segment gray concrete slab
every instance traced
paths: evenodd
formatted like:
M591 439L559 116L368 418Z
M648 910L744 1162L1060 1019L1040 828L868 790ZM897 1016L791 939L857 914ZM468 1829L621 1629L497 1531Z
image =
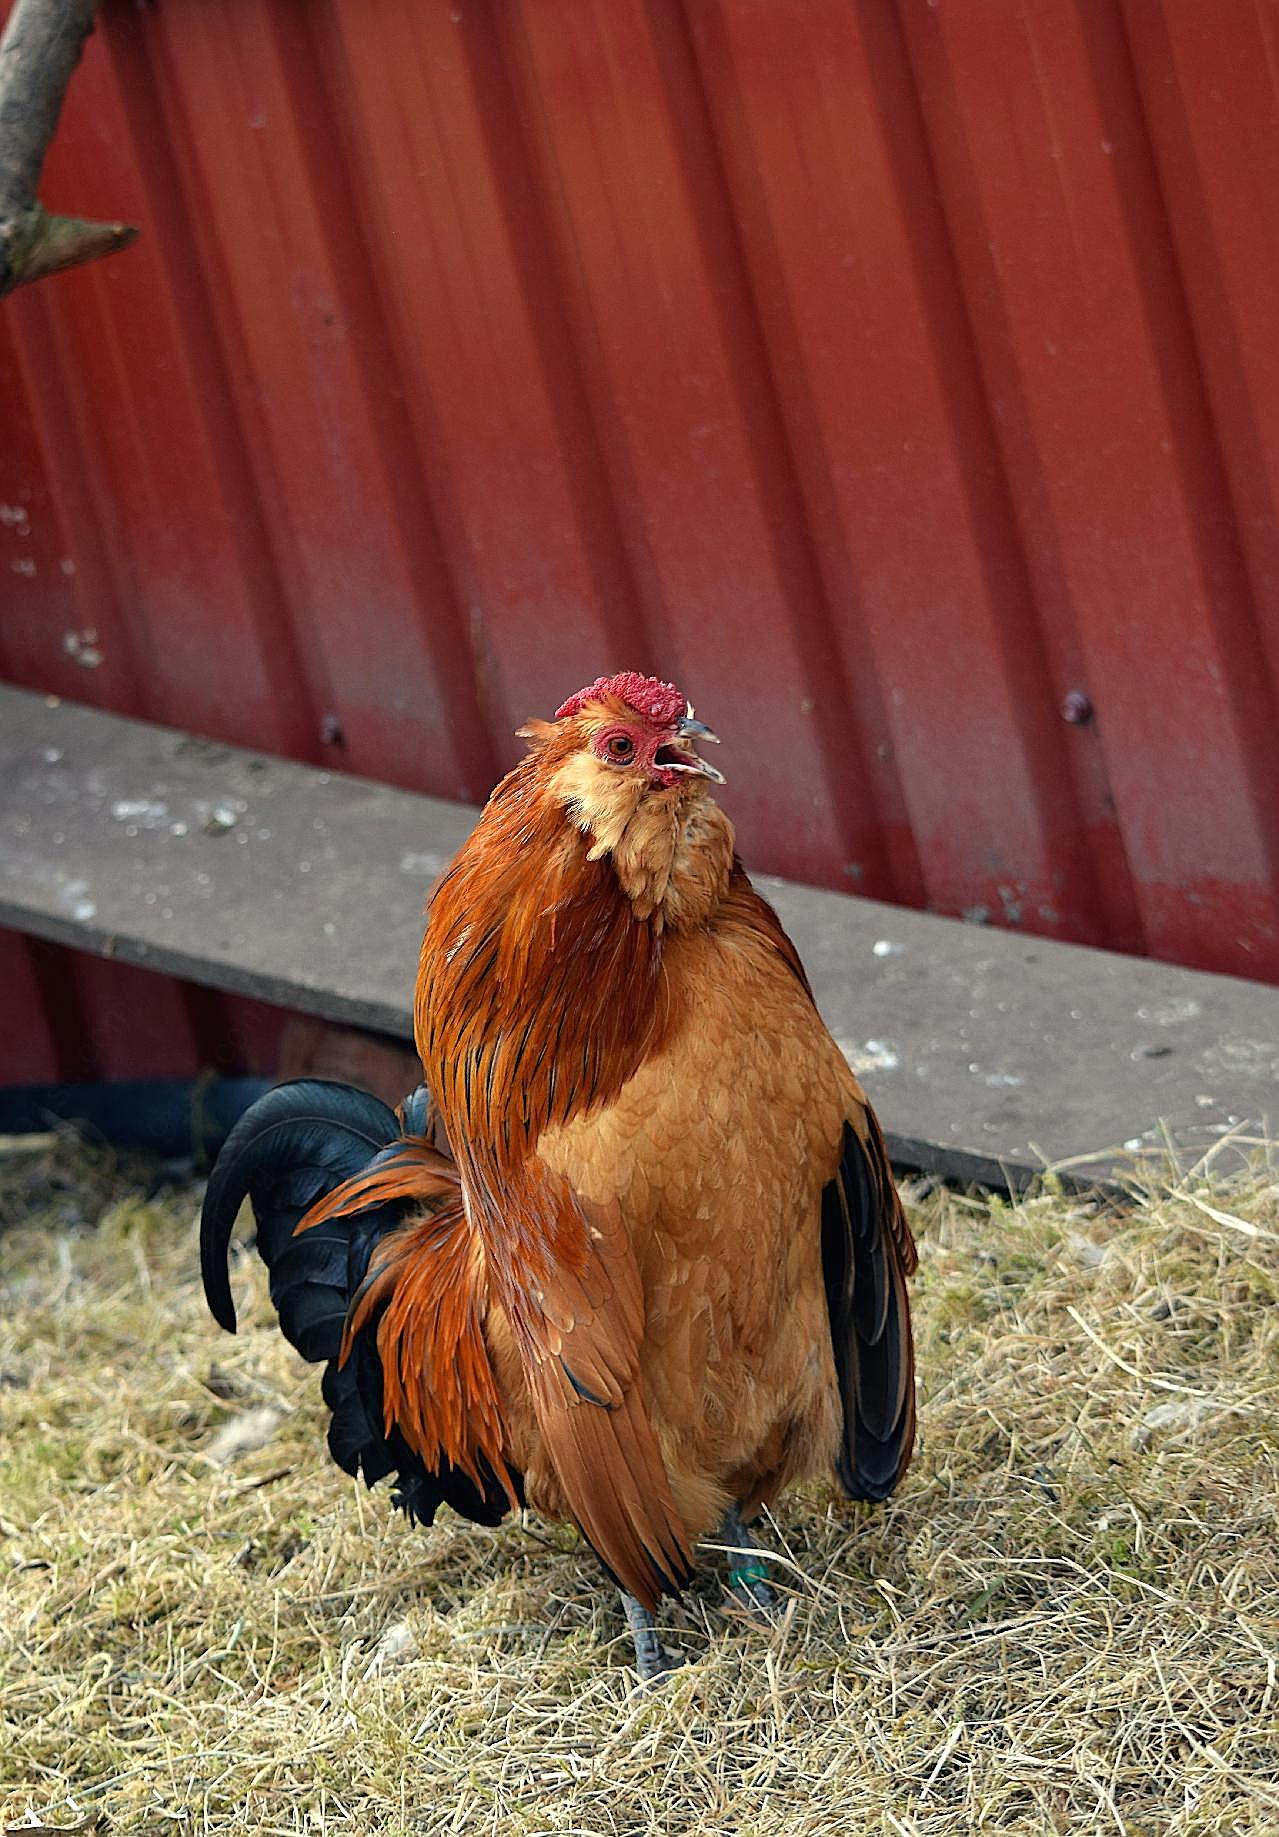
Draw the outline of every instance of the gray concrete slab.
M0 924L217 987L407 1037L425 893L474 822L475 811L0 686ZM1082 1178L1111 1175L1138 1151L1163 1156L1166 1139L1191 1158L1267 1134L1279 1077L1279 989L960 923L756 875L801 950L825 1018L870 1091L900 1162L966 1178L1000 1181L1053 1165Z

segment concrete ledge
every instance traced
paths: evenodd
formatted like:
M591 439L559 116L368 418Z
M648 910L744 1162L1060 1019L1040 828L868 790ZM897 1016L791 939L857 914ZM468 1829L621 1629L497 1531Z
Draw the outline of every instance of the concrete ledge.
M474 822L475 811L0 686L0 925L216 987L407 1038L424 895ZM1049 1165L1086 1182L1132 1168L1133 1150L1164 1160L1170 1142L1186 1159L1237 1148L1267 1131L1279 1078L1279 989L958 923L756 875L801 950L825 1018L872 1094L898 1163L989 1183L1020 1182Z

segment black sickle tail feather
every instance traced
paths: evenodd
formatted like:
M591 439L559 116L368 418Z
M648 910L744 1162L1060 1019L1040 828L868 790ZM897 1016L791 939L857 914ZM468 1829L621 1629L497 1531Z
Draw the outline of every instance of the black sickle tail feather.
M836 1461L837 1478L850 1497L879 1502L892 1492L910 1460L915 1428L913 1343L905 1278L914 1266L914 1248L892 1182L882 1138L872 1117L865 1146L849 1123L844 1128L841 1164L822 1196L822 1255L834 1354L844 1411L844 1434Z
M228 1244L241 1202L249 1197L257 1223L257 1248L269 1270L271 1298L287 1340L310 1362L326 1362L321 1392L332 1413L328 1442L336 1463L371 1486L388 1475L396 1476L394 1500L412 1520L429 1524L442 1501L478 1523L497 1524L510 1503L495 1476L483 1491L446 1461L434 1472L395 1427L383 1429L383 1380L374 1322L355 1336L346 1364L337 1363L347 1311L364 1278L374 1246L402 1222L413 1201L382 1202L294 1234L303 1214L343 1182L394 1155L402 1133L401 1118L373 1095L337 1083L310 1079L280 1085L259 1099L239 1120L225 1142L208 1182L201 1219L201 1267L207 1303L217 1322L233 1333L237 1322L228 1277ZM422 1086L402 1105L403 1133L424 1134L428 1097Z

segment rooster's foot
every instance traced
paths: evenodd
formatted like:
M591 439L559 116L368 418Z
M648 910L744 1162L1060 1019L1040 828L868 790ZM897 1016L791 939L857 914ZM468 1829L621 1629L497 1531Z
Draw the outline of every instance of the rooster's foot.
M663 1646L654 1616L634 1597L622 1589L621 1599L634 1644L636 1669L642 1682L652 1683L680 1667L684 1661L671 1653Z
M769 1583L767 1564L761 1554L762 1547L744 1522L739 1507L735 1504L726 1511L718 1533L718 1541L727 1546L729 1555L729 1593L738 1604L757 1618L773 1619L779 1610L778 1600Z

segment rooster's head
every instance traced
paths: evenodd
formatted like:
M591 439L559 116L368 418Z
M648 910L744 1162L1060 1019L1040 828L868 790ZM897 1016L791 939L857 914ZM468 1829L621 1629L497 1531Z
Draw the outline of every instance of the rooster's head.
M509 777L509 785L540 786L540 796L561 812L586 841L589 861L609 860L638 917L648 917L660 905L662 923L700 922L718 895L730 869L734 834L728 818L706 794L710 784L723 784L723 775L696 752L694 742L718 737L694 716L691 702L672 685L631 671L598 679L562 703L551 722L534 720L521 729L534 755Z
M705 724L695 719L691 702L670 684L628 672L597 680L568 699L556 711L556 721L575 721L584 750L588 750L606 771L627 774L644 788L673 789L685 784L690 776L724 783L722 775L694 751L695 740L717 742L717 737Z
M578 824L600 840L617 838L644 806L671 809L695 801L711 782L724 783L722 774L695 751L695 741L716 741L717 736L693 715L692 703L671 684L628 671L599 679L566 700L557 710L553 723L532 721L520 732L542 753L558 800L569 807Z

